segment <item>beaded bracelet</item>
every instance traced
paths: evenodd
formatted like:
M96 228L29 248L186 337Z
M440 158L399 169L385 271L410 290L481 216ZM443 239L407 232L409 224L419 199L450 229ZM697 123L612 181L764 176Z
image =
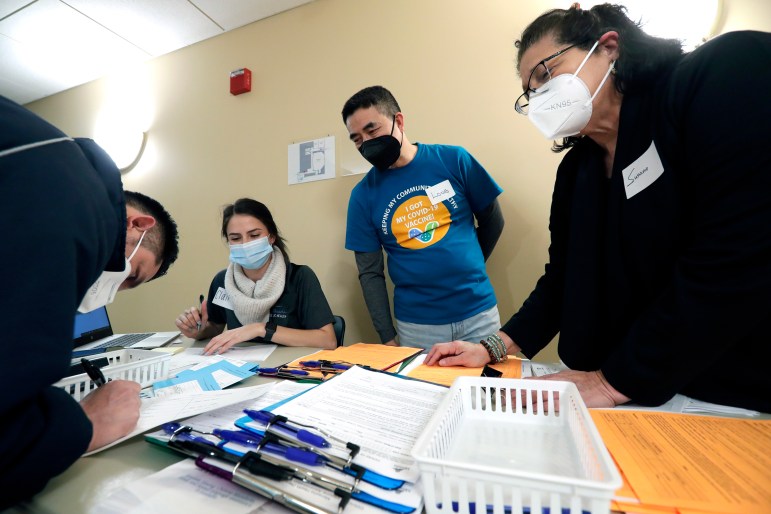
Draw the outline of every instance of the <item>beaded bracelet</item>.
M506 361L508 357L506 345L500 336L496 333L488 337L488 340L491 340L498 346L499 350L500 361Z
M497 363L506 361L508 357L505 344L498 334L494 334L479 342L487 351L491 361L491 363Z
M496 363L498 362L497 358L494 353L493 347L486 340L482 339L484 340L480 340L480 344L486 349L490 358L490 362L492 363Z

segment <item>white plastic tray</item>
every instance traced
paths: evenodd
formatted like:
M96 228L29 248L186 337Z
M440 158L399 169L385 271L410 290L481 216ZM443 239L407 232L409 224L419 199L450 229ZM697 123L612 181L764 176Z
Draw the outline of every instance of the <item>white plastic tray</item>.
M417 461L423 483L426 513L433 514L455 513L466 514L543 513L547 507L551 513L607 513L614 493L621 485L621 478L574 384L567 382L469 377L460 377L454 383L450 391L415 443L412 454Z
M159 380L168 379L170 354L145 350L127 349L92 355L86 358L97 360L96 359L108 358L109 365L101 369L106 379L114 379L137 381L144 388ZM79 401L97 387L85 372L61 380L53 385L62 388ZM75 359L74 363L81 359Z

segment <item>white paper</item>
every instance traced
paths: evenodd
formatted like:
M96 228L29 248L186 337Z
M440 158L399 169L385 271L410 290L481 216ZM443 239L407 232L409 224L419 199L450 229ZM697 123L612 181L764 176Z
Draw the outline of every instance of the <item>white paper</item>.
M626 168L622 172L624 183L625 191L627 199L631 198L648 187L654 182L663 174L664 170L663 164L657 151L653 140L650 146L642 155Z
M196 366L204 367L223 358L233 361L238 361L260 363L267 359L277 347L277 344L257 343L244 343L244 346L236 346L220 355L203 355L203 347L194 347L188 348L179 354L173 355L169 363L170 373L170 377L176 376L180 371L191 368L195 369Z
M215 294L214 298L211 300L213 304L217 305L229 310L234 310L231 299L225 288L219 287Z
M273 410L277 414L287 416L290 420L321 428L337 438L360 445L361 451L353 461L374 471L390 477L415 482L419 475L417 466L410 454L413 444L448 390L444 387L404 378L385 373L370 371L356 366L311 390L294 400Z
M209 391L182 396L174 395L167 398L160 397L145 399L143 397L140 412L140 418L136 427L130 434L107 445L86 454L86 456L99 452L129 438L147 431L168 422L174 421L232 404L258 398L270 389L271 384L263 384L258 386L215 391Z
M335 178L335 138L331 136L323 138L288 145L288 185L327 179Z
M180 383L154 390L152 395L156 398L163 398L177 395L190 395L205 392L197 380L192 380Z
M445 180L435 185L425 189L426 193L432 205L436 205L438 203L453 197L455 192L449 180Z
M161 513L208 514L221 512L231 514L248 514L256 512L259 507L266 504L269 500L228 481L198 468L192 459L185 459L159 472L139 480L131 482L108 497L89 511L93 514L156 514Z

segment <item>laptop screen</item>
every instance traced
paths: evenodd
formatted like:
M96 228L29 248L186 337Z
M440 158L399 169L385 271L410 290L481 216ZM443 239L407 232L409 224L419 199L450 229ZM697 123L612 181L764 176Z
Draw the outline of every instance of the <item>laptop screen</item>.
M112 331L107 312L104 306L87 313L77 313L74 322L74 331L73 338L75 347L112 335Z

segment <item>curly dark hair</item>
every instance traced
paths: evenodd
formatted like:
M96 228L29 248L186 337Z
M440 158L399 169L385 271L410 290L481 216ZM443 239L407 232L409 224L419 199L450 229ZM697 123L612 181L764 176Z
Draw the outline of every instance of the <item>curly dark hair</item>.
M619 56L615 64L614 84L617 91L622 94L647 88L684 55L680 40L654 37L645 33L638 22L633 21L627 16L625 6L605 3L595 6L588 10L581 9L576 3L568 9L555 9L545 12L528 25L514 45L518 48L517 69L519 73L522 55L530 47L545 37L552 37L559 45L573 45L588 51L603 34L609 31L616 31L619 36ZM552 150L558 152L574 146L582 136L572 136L563 139L561 144L554 142Z
M144 214L150 215L156 220L156 224L146 233L143 243L156 255L156 262L160 261L161 265L158 271L150 280L158 278L166 274L169 268L178 258L179 250L177 225L171 216L159 202L141 193L130 191L124 191L126 205L131 206Z

